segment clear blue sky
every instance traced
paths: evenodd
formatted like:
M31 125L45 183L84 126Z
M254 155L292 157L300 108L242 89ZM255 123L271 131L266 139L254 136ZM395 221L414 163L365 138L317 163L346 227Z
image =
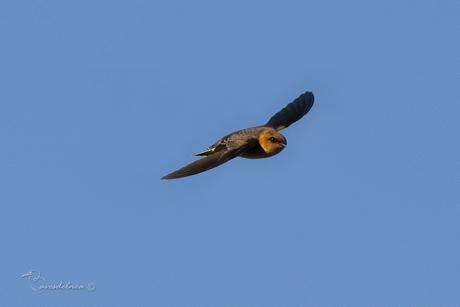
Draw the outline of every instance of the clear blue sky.
M63 1L59 0L8 1L0 2L0 172L1 306L460 306L460 203L459 86L460 57L458 1L225 1ZM306 89L315 92L316 102L310 114L284 132L290 145L276 157L256 161L237 159L204 174L176 181L163 181L158 178L194 159L193 155L230 131L261 124ZM19 276L31 270L39 271L48 282L95 283L95 290L32 292L29 281Z

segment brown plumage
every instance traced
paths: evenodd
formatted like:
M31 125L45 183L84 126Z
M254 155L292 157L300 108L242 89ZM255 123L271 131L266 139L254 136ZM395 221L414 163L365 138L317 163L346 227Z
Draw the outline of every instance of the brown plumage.
M253 159L270 157L277 154L282 151L287 144L286 138L278 132L283 129L288 127L301 118L311 109L315 98L311 92L305 92L272 117L265 125L256 127L243 129L232 133L222 138L205 150L195 155L200 156L206 156L161 178L164 179L174 179L189 176L203 172L222 164L238 156Z

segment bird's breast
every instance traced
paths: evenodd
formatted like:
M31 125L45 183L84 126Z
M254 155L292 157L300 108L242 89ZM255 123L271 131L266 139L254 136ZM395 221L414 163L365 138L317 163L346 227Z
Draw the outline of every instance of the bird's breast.
M247 150L240 154L241 157L251 159L255 159L268 158L280 152L278 151L269 153L265 152L261 146L256 146L252 148Z

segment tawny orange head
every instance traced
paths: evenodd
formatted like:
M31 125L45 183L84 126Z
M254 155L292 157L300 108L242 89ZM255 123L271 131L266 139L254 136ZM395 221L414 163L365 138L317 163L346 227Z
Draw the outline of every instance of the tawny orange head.
M259 143L266 154L270 156L278 153L282 151L287 144L286 138L275 130L273 129L266 129L261 132L259 136Z

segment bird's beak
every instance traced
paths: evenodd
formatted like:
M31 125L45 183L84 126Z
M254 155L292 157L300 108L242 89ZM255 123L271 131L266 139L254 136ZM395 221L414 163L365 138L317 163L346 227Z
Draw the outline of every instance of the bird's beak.
M287 144L287 142L286 138L283 138L283 141L281 143L283 146L284 148Z

